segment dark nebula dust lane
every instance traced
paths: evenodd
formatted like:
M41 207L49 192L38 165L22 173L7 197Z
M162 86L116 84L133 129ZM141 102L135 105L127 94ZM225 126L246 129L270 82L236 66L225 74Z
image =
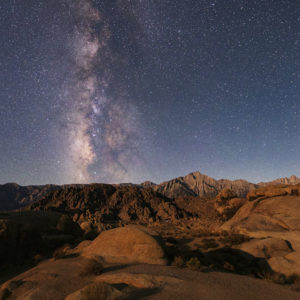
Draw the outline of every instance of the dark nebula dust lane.
M0 160L0 182L14 181L23 184L108 182L107 183L152 181L159 182L198 170L215 178L244 178L253 182L264 181L300 173L300 141L299 26L300 4L293 0L264 1L228 0L168 0L164 1L148 0L72 0L27 1L16 0L0 2Z

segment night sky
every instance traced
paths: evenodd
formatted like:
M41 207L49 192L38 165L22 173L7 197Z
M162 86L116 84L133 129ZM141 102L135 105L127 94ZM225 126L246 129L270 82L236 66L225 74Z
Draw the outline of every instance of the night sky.
M294 174L300 176L300 37L299 33L300 2L296 0L115 0L10 0L0 2L0 183L15 182L23 184L110 182L141 182L147 180L159 182L196 171L218 178L236 179L241 178L254 182L265 181Z

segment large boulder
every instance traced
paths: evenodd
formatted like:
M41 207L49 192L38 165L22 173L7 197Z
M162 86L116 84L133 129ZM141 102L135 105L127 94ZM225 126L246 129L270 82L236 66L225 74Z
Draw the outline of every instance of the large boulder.
M94 256L101 256L107 263L143 263L163 265L167 263L164 257L164 251L157 241L149 234L145 231L136 226L126 226L102 232L90 245L83 249L82 254L89 257Z
M295 274L299 276L300 276L300 251L295 251L285 256L281 256L273 257L268 260L268 262L270 266L274 271L285 274L287 276L293 275Z
M255 239L248 242L242 244L239 248L239 249L244 251L256 257L259 257L268 259L272 257L284 256L292 252L293 252L289 243L285 240L277 238L267 238L265 239Z

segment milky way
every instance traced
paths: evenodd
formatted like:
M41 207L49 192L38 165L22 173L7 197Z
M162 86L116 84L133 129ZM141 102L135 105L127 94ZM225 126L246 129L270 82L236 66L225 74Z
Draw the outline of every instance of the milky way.
M84 183L93 181L97 172L92 172L90 169L94 163L100 165L101 176L105 181L116 182L134 180L137 166L143 164L138 154L140 146L139 137L141 128L138 124L136 108L131 104L124 94L120 95L115 90L114 97L107 95L109 89L120 89L113 86L111 66L119 63L120 57L119 53L114 53L110 46L110 28L105 16L88 0L69 1L70 13L74 19L74 31L70 41L70 49L75 64L70 82L65 91L66 98L61 99L68 102L66 114L67 126L64 132L67 137L67 142L64 147L66 152L70 154L70 160L66 160L67 169L72 182Z

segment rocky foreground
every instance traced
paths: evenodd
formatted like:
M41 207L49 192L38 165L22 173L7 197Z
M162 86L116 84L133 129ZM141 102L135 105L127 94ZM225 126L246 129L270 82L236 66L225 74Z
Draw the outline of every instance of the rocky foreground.
M108 185L98 184L65 186L61 188L53 187L37 200L28 203L21 210L0 212L0 244L1 284L0 299L189 299L300 299L300 184L288 184L298 180L290 177L283 185L280 181L249 188L246 194L236 187L221 189L214 197L185 194L174 197L164 195L148 182L142 186L128 185Z

